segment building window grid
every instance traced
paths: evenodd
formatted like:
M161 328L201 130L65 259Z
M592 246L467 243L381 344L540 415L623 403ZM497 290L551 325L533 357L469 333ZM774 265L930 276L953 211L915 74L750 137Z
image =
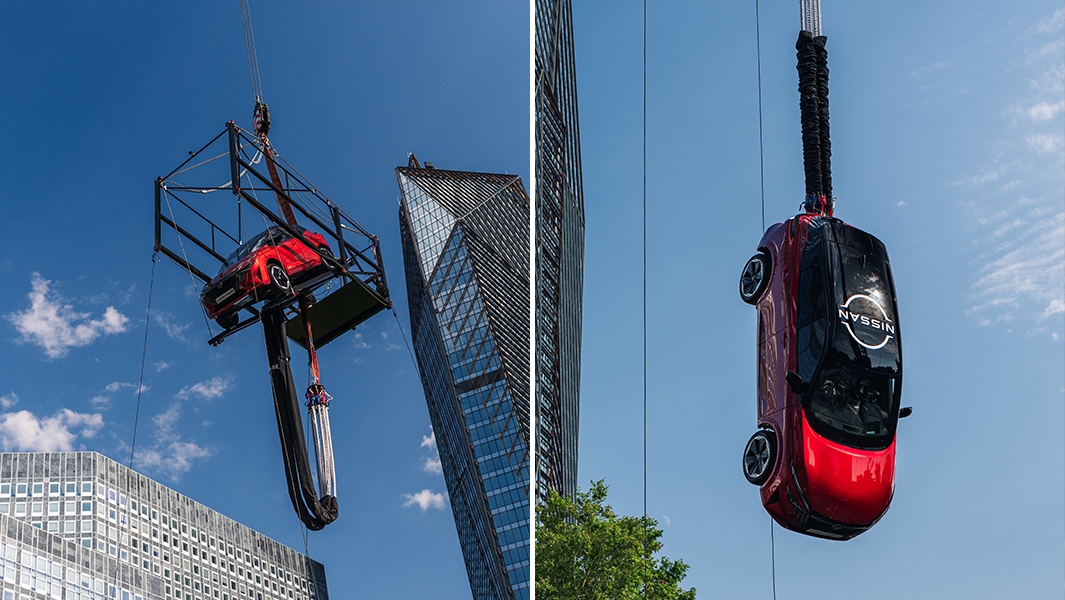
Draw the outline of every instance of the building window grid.
M106 498L109 503L113 503L117 506L126 506L126 498L124 494L116 494L106 493L101 495ZM302 595L298 591L294 592L292 589L288 589L289 593L295 598L302 597ZM40 492L42 488L38 487L37 489L29 488L28 492L32 494L35 492ZM115 546L109 545L109 550L112 555L116 555ZM304 587L306 587L307 580L305 579L302 580L297 576L296 580L298 585L301 580L303 583ZM175 519L170 519L172 524L173 528L177 529L177 524ZM13 487L11 492L8 492L13 495L18 492L17 487ZM91 527L91 521L83 521L83 528L86 523ZM248 561L250 562L251 558L251 554L247 552ZM86 491L87 493L91 493L91 488L87 488ZM125 519L123 518L118 519L125 524ZM230 547L230 556L232 556L232 547ZM144 566L147 567L147 561L145 561ZM156 550L156 559L158 554L158 550ZM158 572L158 567L156 564L156 572ZM114 536L112 535L108 537L114 538ZM204 571L204 575L207 575L206 571ZM289 573L289 577L291 578L291 573ZM124 542L127 540L123 539L122 541ZM248 574L250 577L250 569ZM108 493L112 490L107 490ZM126 516L123 513L122 517ZM113 534L115 532L108 532ZM265 567L265 560L263 563ZM153 509L153 515L155 512ZM125 537L125 534L121 534ZM204 559L207 557L204 555ZM185 566L188 567L187 563ZM50 510L49 512L54 512Z

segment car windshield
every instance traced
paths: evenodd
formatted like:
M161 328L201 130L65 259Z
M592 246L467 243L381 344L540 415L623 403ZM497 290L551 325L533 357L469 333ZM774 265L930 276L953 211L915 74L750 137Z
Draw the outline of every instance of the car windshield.
M225 259L222 270L234 264L243 260L265 245L277 245L290 238L289 234L279 227L274 226L250 239L235 250ZM297 231L302 232L302 228L297 227Z
M896 378L872 371L835 364L823 369L819 380L814 382L806 397L804 405L809 422L816 431L829 439L855 447L881 449L889 445L894 436L898 410L897 401L898 382Z

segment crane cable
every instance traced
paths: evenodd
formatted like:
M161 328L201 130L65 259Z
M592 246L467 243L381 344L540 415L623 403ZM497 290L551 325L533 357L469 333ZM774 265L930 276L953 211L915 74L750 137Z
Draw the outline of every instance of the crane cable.
M250 8L247 0L240 0L240 4L243 26L243 31L246 47L246 51L248 60L249 74L253 95L260 101L263 96L261 82L254 37Z
M651 558L650 537L648 522L647 497L647 384L647 1L643 0L643 25L642 120L642 243L643 248L642 263L642 366L643 388L643 521L645 558ZM646 596L649 590L645 583L644 590Z

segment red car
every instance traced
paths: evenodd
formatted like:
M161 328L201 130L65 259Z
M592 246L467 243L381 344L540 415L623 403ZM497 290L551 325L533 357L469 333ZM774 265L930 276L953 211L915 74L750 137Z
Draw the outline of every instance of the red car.
M759 429L750 439L744 451L743 468L747 480L759 486L763 506L781 526L802 533L837 540L851 539L867 530L885 514L894 494L895 435L898 419L911 413L909 408L900 410L902 364L896 296L886 249L877 238L835 218L814 214L802 214L768 228L760 243L758 253L747 262L740 280L740 298L758 308L757 392Z
M294 280L301 281L318 272L323 263L322 256L333 256L324 235L296 226L290 226L302 235L304 240L296 239L281 227L273 226L243 244L227 257L220 271L202 290L201 299L209 318L214 319L226 330L237 324L239 310L244 305L290 293Z

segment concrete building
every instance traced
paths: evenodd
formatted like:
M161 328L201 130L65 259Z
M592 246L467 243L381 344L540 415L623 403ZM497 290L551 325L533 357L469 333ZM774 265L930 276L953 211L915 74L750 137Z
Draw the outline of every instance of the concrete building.
M94 451L56 453L0 453L0 600L60 598L66 600L106 599L135 600L328 600L323 565Z

